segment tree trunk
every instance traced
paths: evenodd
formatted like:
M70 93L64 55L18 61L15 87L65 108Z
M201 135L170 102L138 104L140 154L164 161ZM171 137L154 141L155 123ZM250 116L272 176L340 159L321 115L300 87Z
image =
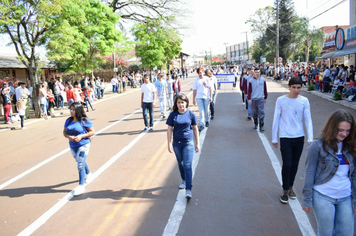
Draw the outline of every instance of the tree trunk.
M37 90L37 67L38 67L35 61L35 57L34 56L30 58L30 65L28 69L29 69L29 73L32 89L33 87L32 98L34 103L35 111L35 117L37 118L41 118L41 110L38 97Z
M308 64L309 58L309 52L310 44L308 43L306 44L305 45L305 59Z

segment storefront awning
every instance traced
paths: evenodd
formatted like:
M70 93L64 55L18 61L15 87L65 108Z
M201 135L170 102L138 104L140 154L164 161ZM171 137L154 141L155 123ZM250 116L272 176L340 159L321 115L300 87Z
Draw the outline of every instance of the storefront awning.
M342 50L330 52L322 56L322 58L326 58L337 57L345 55L354 54L356 53L356 48L350 48L352 49Z

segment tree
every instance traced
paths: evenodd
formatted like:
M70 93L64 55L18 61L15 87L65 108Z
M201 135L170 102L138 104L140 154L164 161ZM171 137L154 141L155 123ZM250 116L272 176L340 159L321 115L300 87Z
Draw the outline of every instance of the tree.
M280 51L279 55L286 60L292 55L292 49L291 45L295 42L295 39L293 29L293 25L296 20L296 16L294 8L294 4L292 0L277 0L275 1L279 1L279 16L280 24L279 33L279 45ZM276 27L276 25L274 25L274 30Z
M177 29L182 27L183 20L190 12L188 7L190 2L186 0L162 0L158 1L150 0L145 1L139 0L132 0L128 1L118 0L110 0L106 2L108 2L110 7L112 7L113 11L121 17L121 21L124 23L128 21L137 24L145 24L149 25L155 22L163 20L167 23L169 22L171 27ZM179 18L177 19L179 20L173 21L172 20ZM122 23L120 22L121 26L123 27Z
M73 33L75 31L62 16L65 11L66 6L70 6L76 4L70 0L50 0L46 1L38 0L2 0L0 3L0 34L5 34L9 36L11 40L11 42L14 46L19 58L29 71L32 88L36 89L37 76L40 58L36 50L40 47L47 47L49 42L51 31L57 31L59 36L67 43L73 42ZM40 118L41 114L39 104L35 101L35 116ZM37 93L34 91L33 96L34 100L37 101Z
M320 29L314 29L316 28L310 29L309 26L310 28L309 20L305 17L298 18L293 25L294 34L296 37L295 45L296 49L304 47L305 59L306 62L310 61L309 60L309 50L313 43L315 44L315 47L320 49L319 52L321 51L325 38L325 32Z
M58 56L62 57L66 54L67 60L71 62L70 71L79 71L92 74L98 63L105 61L101 56L105 56L114 52L115 48L115 44L121 42L123 39L121 32L115 28L115 24L118 22L119 16L113 13L110 7L103 4L97 0L85 0L77 2L77 17L68 19L69 23L78 30L75 36L76 41L68 46L63 47L61 37L57 37L57 34L52 34L51 41L52 50L48 53L52 58L56 58Z
M261 39L266 32L266 31L273 22L275 22L276 15L275 14L275 9L271 6L267 6L264 8L260 8L254 13L253 17L251 17L244 23L246 24L250 24L251 30L251 32L255 34L258 39ZM272 31L275 32L275 31L276 30Z
M182 41L178 39L178 36L173 34L173 32L162 26L162 22L154 21L149 24L137 24L133 27L132 32L135 38L136 46L136 56L141 57L142 66L151 69L156 66L158 67L163 65L164 60L169 60L174 58L176 52L180 52L180 45Z

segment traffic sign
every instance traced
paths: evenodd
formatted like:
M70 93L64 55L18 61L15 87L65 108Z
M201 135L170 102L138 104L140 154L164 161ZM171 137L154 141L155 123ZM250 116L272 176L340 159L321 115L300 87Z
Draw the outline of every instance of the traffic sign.
M282 62L283 60L282 56L281 58L280 56L278 59L278 62Z

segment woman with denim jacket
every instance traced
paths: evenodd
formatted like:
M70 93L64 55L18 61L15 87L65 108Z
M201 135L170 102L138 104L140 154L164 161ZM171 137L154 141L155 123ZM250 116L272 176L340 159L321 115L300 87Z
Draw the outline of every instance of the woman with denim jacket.
M313 206L318 225L318 235L326 236L329 235L354 235L354 218L356 202L356 182L355 159L356 155L355 132L355 121L350 112L341 109L336 111L331 115L326 123L320 136L312 142L307 151L305 178L303 193L302 207L304 211L310 212Z

